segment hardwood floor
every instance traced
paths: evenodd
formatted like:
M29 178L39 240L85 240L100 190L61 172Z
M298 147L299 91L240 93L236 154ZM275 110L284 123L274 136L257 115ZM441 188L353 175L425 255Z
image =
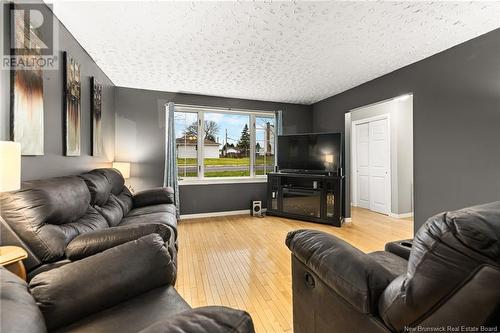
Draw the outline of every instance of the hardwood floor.
M291 230L308 228L320 230L336 235L362 250L368 252L383 249L386 242L413 237L413 222L409 219L395 219L363 209L354 208L352 214L352 222L340 228L276 217L255 218L248 216L231 216L185 220L179 222L179 247L178 276L176 288L191 306L222 305L246 310L251 314L257 333L270 332L292 332L292 314L290 253L284 242L286 234Z

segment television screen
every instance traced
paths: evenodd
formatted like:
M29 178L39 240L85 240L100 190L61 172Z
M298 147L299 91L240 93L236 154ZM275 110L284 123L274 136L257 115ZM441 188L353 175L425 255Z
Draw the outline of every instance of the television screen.
M314 171L337 172L341 166L342 156L342 133L324 133L321 134L282 135L278 137L278 166L281 171Z

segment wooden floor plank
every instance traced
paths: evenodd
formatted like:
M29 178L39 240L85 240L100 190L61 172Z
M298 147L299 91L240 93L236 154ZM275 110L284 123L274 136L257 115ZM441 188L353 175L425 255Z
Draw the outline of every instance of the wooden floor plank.
M179 222L179 248L177 289L191 306L222 305L238 308L248 311L253 319L257 333L272 332L293 332L290 253L285 244L286 233L298 229L311 229L320 230L337 236L366 252L382 250L386 242L413 237L413 222L409 219L395 219L363 209L352 208L352 221L340 228L276 217L255 218L248 216L231 216L183 220Z

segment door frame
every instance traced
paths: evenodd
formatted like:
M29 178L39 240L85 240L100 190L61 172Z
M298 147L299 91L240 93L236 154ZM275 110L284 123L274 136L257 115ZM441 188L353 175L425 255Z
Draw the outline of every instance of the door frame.
M392 177L391 162L392 158L391 149L391 124L390 113L386 113L381 115L366 118L354 121L351 121L351 184L352 206L358 207L357 178L357 157L357 139L356 126L360 124L373 122L374 121L386 119L387 121L387 132L388 152L387 156L388 176L386 181L387 189L386 199L388 203L388 211L384 213L388 215L392 214ZM370 204L371 202L371 195L370 197Z

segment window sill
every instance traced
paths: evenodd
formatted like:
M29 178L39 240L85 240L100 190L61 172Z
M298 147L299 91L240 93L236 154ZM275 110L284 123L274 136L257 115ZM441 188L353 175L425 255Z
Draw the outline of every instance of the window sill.
M200 179L196 178L190 179L185 179L179 180L179 186L192 185L200 185L223 184L233 184L256 183L267 183L267 176L260 176L258 177L232 177L208 178Z

